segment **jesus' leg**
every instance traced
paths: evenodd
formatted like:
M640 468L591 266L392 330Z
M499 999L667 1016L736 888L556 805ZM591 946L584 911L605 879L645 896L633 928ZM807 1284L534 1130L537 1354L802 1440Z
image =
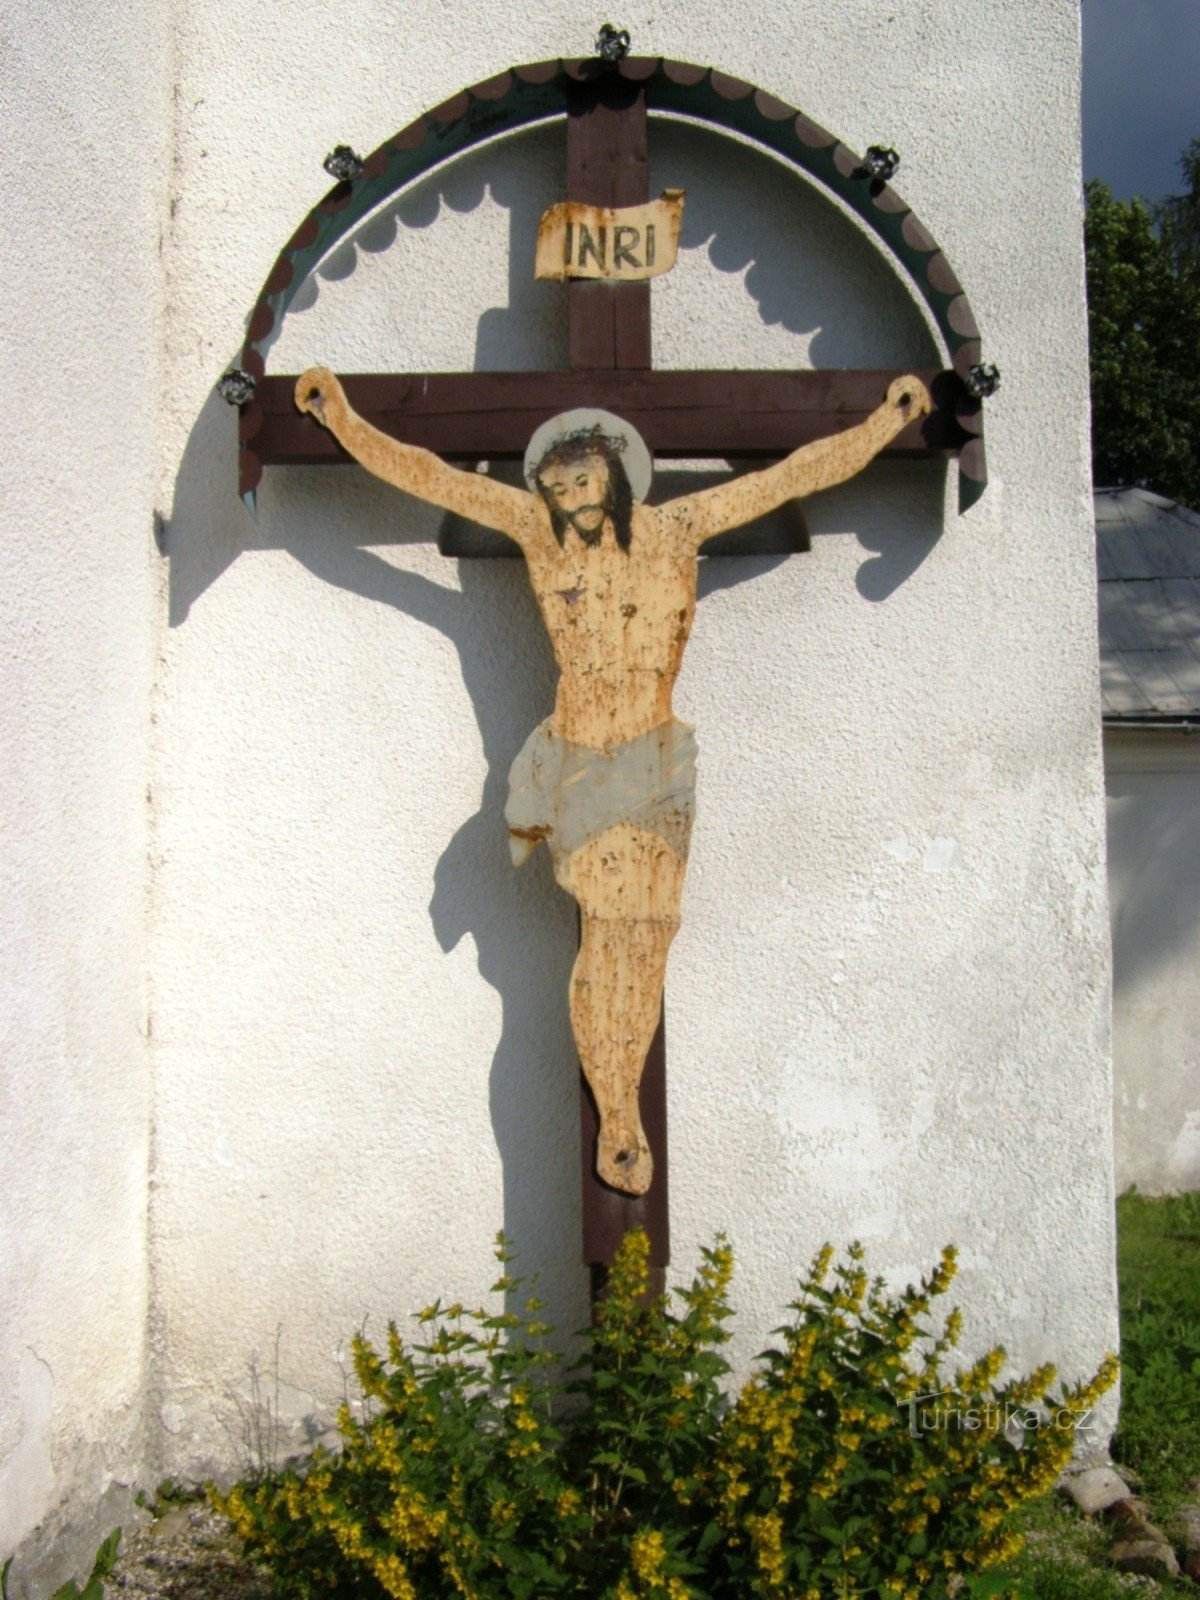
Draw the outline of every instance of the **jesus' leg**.
M641 1123L638 1100L643 1067L659 1020L668 952L676 928L668 923L594 918L583 914L581 942L570 985L570 1013L581 1064L598 1109L600 1121L596 1170L603 1181L630 1194L644 1194L649 1187L654 1163Z
M582 914L582 938L570 988L570 1018L583 1069L596 1103L600 1124L596 1167L602 1180L626 1193L645 1194L654 1166L637 1107L645 1060L659 1020L669 946L678 927L685 865L660 836L627 823L611 828L555 866L560 881L578 901Z

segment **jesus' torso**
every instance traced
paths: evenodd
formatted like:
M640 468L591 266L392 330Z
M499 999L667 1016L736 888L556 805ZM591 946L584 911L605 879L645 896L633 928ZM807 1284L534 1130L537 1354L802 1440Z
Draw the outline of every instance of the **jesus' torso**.
M551 723L559 734L577 744L606 749L633 739L672 717L672 693L696 609L697 558L668 517L637 503L633 508L629 550L621 550L608 520L599 543L590 547L571 529L560 547L552 531L548 512L537 504L538 535L525 549L528 572L561 674Z

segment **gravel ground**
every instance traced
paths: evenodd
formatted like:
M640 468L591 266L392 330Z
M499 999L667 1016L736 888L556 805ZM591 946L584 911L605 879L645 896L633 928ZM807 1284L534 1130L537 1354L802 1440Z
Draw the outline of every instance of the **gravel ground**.
M112 1572L104 1581L105 1600L239 1600L267 1600L270 1592L269 1580L242 1559L228 1522L202 1500L170 1508L154 1522L124 1532Z

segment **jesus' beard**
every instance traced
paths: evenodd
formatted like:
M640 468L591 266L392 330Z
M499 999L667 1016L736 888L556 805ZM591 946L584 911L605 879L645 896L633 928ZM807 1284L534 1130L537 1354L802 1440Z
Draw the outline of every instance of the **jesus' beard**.
M574 511L563 513L565 519L585 545L593 548L599 544L603 536L605 520L612 514L610 505L583 506ZM591 516L598 512L602 514L599 522L592 528L583 527L580 519Z
M602 505L581 507L572 512L567 512L552 503L549 497L545 497L557 543L562 546L568 528L572 529L587 548L596 548L602 541L606 521L611 521L618 544L625 552L630 548L631 520L628 507L622 519L621 509L614 501L612 494L606 496ZM580 525L577 519L601 509L605 516L596 527L590 531Z

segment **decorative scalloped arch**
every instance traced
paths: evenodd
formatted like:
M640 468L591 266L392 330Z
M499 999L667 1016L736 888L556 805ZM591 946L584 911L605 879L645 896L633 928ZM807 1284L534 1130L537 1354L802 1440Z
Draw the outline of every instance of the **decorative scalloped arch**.
M929 308L959 376L981 360L980 334L965 293L934 239L889 184L869 178L856 154L798 110L747 83L710 69L660 58L626 57L613 68L594 59L554 60L519 66L462 91L420 117L370 154L356 180L339 183L316 205L280 252L250 318L240 366L257 380L264 375L266 357L290 305L305 280L358 222L399 190L444 161L500 133L566 114L567 85L612 71L643 86L648 111L674 112L735 132L785 158L822 184L863 220L903 268ZM969 400L958 409L958 420L971 437L959 453L960 511L975 503L987 483L980 406Z

